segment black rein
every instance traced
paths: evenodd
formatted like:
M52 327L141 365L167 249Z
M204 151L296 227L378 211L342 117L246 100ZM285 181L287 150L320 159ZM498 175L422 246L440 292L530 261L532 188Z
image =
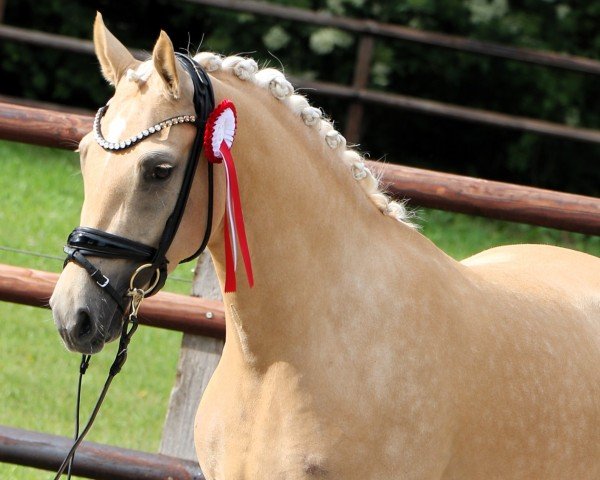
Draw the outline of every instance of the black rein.
M146 245L127 238L89 227L76 227L69 236L64 250L67 255L65 263L73 262L85 269L98 286L113 299L123 316L123 325L117 353L104 386L84 429L79 434L79 414L82 377L89 363L89 355L82 355L77 395L75 441L55 476L55 480L59 479L68 466L68 478L71 478L71 469L76 450L91 427L114 377L118 374L126 360L128 344L138 325L137 315L140 304L143 299L156 293L163 287L166 280L168 262L166 254L173 241L183 217L201 152L207 118L214 108L214 95L209 77L199 64L189 57L182 54L176 53L178 60L191 77L194 87L193 101L196 114L195 126L197 130L193 145L190 151L180 192L172 212L166 222L160 239L156 247ZM131 278L129 289L124 291L117 291L106 276L87 257L95 257L130 260L139 266ZM208 203L206 229L201 244L195 253L180 263L192 260L201 254L207 246L211 233L213 214L213 164L207 161L208 177ZM146 290L135 286L135 277L146 268L155 275L147 279L151 286ZM108 106L104 106L99 112L98 119L103 116ZM143 284L147 278L141 276Z

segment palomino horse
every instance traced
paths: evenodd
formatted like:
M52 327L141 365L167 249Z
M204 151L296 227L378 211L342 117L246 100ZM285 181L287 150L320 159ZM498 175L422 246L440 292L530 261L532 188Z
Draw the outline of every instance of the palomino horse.
M491 249L459 263L448 257L407 222L403 208L377 190L377 182L332 126L294 90L281 73L272 69L259 70L253 60L203 53L195 57L210 75L217 102L229 98L237 108L238 128L233 147L255 282L253 289L240 268L236 291L224 294L228 335L222 359L202 399L195 424L197 454L206 477L214 480L265 479L600 479L600 260L586 254L548 246L519 245ZM166 127L126 150L106 150L89 134L79 144L85 192L80 224L155 246L180 189L185 162L197 129L186 123ZM166 118L193 114L192 81L163 31L148 62L136 61L97 16L93 41L103 74L117 89L100 127L111 143L130 137ZM89 354L116 337L122 319L116 306L78 264L66 265L51 300L55 321L68 348ZM207 175L202 155L182 222L168 253L170 269L197 249L207 220ZM226 182L223 166L214 168L214 214L209 246L222 286L226 269L224 238ZM120 292L138 262L102 258L94 260Z

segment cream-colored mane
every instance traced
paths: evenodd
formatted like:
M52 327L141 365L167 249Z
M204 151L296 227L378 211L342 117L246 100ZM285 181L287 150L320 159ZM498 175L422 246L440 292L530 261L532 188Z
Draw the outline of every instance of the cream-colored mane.
M363 157L355 150L347 147L346 139L334 128L332 122L325 118L321 109L311 106L304 96L294 93L294 88L281 71L273 68L259 69L257 62L253 59L236 56L225 57L211 52L200 52L193 57L207 72L226 71L230 72L242 80L250 82L268 91L285 105L321 138L332 150L336 151L341 159L349 168L353 176L371 201L376 205L381 212L411 227L417 227L411 220L413 215L405 207L405 203L392 200L380 187L380 182L365 165ZM152 71L152 61L141 64L135 71L130 69L127 73L128 80L144 83Z

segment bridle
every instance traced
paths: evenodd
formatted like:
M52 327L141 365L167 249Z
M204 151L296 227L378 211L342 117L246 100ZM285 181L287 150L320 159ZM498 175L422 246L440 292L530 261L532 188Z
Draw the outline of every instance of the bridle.
M149 246L127 238L89 227L77 227L70 234L64 250L67 255L65 265L72 261L85 269L100 288L110 295L124 316L127 310L126 296L115 291L108 277L85 257L98 257L129 260L140 263L152 274L158 277L156 285L147 296L153 295L163 287L167 276L167 261L166 254L173 241L184 213L203 143L206 120L214 108L214 96L209 77L199 64L189 57L177 53L178 58L191 77L194 85L193 101L196 113L195 117L189 116L166 120L158 125L182 118L181 123L193 123L198 129L188 158L181 188L174 209L167 220L157 247ZM211 234L213 193L213 174L212 163L207 162L208 176L208 212L205 233L201 244L195 253L181 262L191 261L205 249ZM100 133L100 138L96 141L107 151L118 151L130 148L138 142L129 139L125 142L110 143L101 138L100 121L108 109L107 105L99 110L95 120L95 133ZM147 136L142 134L141 141Z
M109 108L109 104L99 109L94 122L94 134L98 144L108 151L118 151L127 149L161 128L182 123L192 123L198 129L188 158L180 191L172 212L168 218L157 246L151 246L101 230L81 226L74 229L69 236L64 250L67 255L64 265L73 262L86 270L98 287L112 298L122 315L123 325L118 350L103 389L83 431L79 434L79 405L82 378L90 361L90 355L82 355L77 395L75 441L54 478L58 480L67 467L69 479L76 449L90 429L103 401L114 376L119 373L127 357L127 346L138 325L137 313L143 299L156 293L163 287L167 277L167 252L173 241L184 214L203 144L206 122L214 107L214 94L209 77L199 64L189 57L176 52L177 58L191 77L194 89L193 98L195 114L171 118L160 123L125 141L108 143L101 134L101 119ZM129 260L139 265L130 278L129 287L126 291L118 291L107 276L87 258L94 257ZM179 263L188 262L199 256L206 248L211 234L213 217L213 164L207 161L208 185L208 203L206 227L202 241L195 253ZM136 280L141 284L136 286Z

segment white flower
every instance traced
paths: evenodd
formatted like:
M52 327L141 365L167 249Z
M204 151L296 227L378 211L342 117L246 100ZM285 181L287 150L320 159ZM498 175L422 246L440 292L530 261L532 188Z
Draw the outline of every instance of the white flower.
M350 35L340 30L333 28L322 28L315 31L311 34L309 43L312 50L319 55L324 55L332 52L337 47L346 48L353 43L353 37Z
M475 24L480 24L487 23L497 18L504 16L509 10L508 0L468 0L466 3L471 15L470 16L471 22Z
M556 15L559 20L564 20L571 12L571 8L569 5L565 4L560 4L555 7L556 9Z
M284 47L288 44L290 40L290 36L281 26L277 25L269 29L269 31L263 35L263 41L266 47L271 50L278 50Z
M338 15L342 15L346 13L346 5L344 4L349 4L355 7L362 7L366 0L327 0L326 4L329 11Z
M383 86L383 87L387 86L389 82L389 78L391 71L390 66L385 63L381 62L377 62L373 64L372 73L373 83L379 86Z

